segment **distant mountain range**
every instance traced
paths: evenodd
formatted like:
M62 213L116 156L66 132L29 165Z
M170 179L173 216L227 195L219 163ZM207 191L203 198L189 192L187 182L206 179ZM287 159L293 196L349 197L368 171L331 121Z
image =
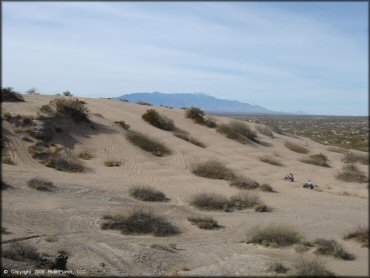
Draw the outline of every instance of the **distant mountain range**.
M115 99L125 99L131 102L136 102L141 101L150 103L157 106L161 105L170 106L175 108L190 107L198 107L207 112L218 113L248 114L289 114L282 112L272 111L260 106L241 102L233 100L218 99L218 98L201 93L193 93L168 94L157 92L151 93L137 93L127 94L117 97L112 98Z

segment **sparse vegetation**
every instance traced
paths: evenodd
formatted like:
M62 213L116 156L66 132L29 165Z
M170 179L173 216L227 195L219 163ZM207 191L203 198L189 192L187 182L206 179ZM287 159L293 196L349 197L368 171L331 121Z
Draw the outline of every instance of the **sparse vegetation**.
M367 227L362 227L360 226L358 227L352 231L346 233L343 238L346 240L352 239L362 244L362 247L369 247L369 228Z
M295 261L294 266L294 271L296 276L300 276L319 277L333 277L334 273L330 272L327 268L325 262L318 259L317 257L313 259L304 259L302 256Z
M27 182L27 183L30 188L41 191L52 191L54 187L52 182L49 181L45 179L35 178L32 179Z
M41 256L40 255L34 247L28 244L19 242L11 242L7 248L2 249L2 257L18 261L30 261L37 262L41 260Z
M84 172L84 167L80 164L72 159L67 157L53 156L55 157L50 158L45 161L43 161L43 164L48 167L53 168L60 171L69 172Z
M289 149L295 152L305 154L309 153L309 150L305 148L305 147L293 142L289 141L285 141L284 145Z
M343 154L349 151L346 150L341 148L335 147L328 147L327 150L333 152L341 153Z
M26 136L23 136L22 139L23 141L28 142L32 142L34 141L30 138Z
M235 208L236 209L240 210L248 208L251 208L262 204L260 199L258 195L247 192L242 192L232 196L231 196L229 201L228 202L228 208L231 209Z
M303 240L303 236L293 227L288 225L282 224L274 224L276 225L271 225L263 227L261 226L256 226L250 229L247 235L246 243L254 243L269 247L289 246L300 242Z
M41 112L47 114L53 114L54 112L51 106L49 105L42 105L40 109Z
M235 176L233 172L225 166L222 162L214 160L210 160L202 163L200 163L193 165L192 169L192 173L193 173L198 176L213 179L217 179L232 180Z
M163 156L171 154L171 150L162 143L156 139L147 136L138 132L129 132L126 136L129 141L135 145L146 151L151 153L156 156Z
M327 156L321 153L318 154L310 155L309 158L301 159L301 163L302 162L309 164L312 164L318 166L325 167L329 167L331 166L327 163L328 159Z
M211 217L188 217L188 220L194 225L201 229L206 229L210 230L211 229L215 229L219 228L219 226L216 220L215 220Z
M12 118L12 116L10 112L6 112L4 113L2 118L6 121L10 121Z
M260 161L276 166L283 166L283 164L278 160L271 156L264 156L260 158Z
M271 212L272 210L271 208L264 204L259 204L254 207L254 208L256 212Z
M152 104L147 102L141 101L140 101L136 102L136 103L141 105L152 106Z
M24 102L24 100L23 96L19 93L15 91L14 90L13 88L9 87L5 88L1 88L2 100L4 102Z
M122 163L120 162L122 161L108 160L104 162L104 165L107 167L117 167L121 166Z
M271 128L265 125L261 126L262 125L258 125L257 127L256 125L256 130L260 133L271 138L274 138L273 132Z
M289 269L285 267L282 263L278 262L273 262L268 265L267 270L269 272L282 273L286 273Z
M184 108L186 109L186 113L185 116L193 120L193 122L199 124L204 125L210 128L214 128L218 126L217 125L216 123L212 118L208 117L206 118L205 116L205 112L199 108L195 107L192 107L188 109Z
M48 235L45 237L45 241L48 242L54 242L58 241L58 237L55 235Z
M315 253L318 254L327 256L331 256L345 260L352 260L354 259L353 255L344 250L343 246L336 241L334 240L329 240L320 238L315 240L314 243L316 247L316 249Z
M230 186L233 186L242 189L246 189L250 190L251 189L255 189L259 187L259 183L250 178L246 177L242 177L238 176L239 177L236 177L231 181Z
M165 195L165 194L151 187L147 186L142 186L138 187L134 187L129 190L129 195L135 198L143 201L160 202L167 201L168 199Z
M185 132L183 131L179 131L179 130L175 132L174 131L174 135L179 138L195 145L200 147L205 148L206 146L206 145L195 138L190 136Z
M129 130L130 127L131 126L124 121L122 120L120 121L115 121L114 123L118 125L125 130Z
M160 129L162 129L168 131L173 131L175 128L175 126L172 120L168 118L163 115L159 114L156 110L152 109L148 109L142 116L142 119L154 126Z
M336 175L337 179L347 182L354 182L365 183L369 180L368 179L363 172L360 171L356 166L352 164L347 164L349 165L344 165L342 170L337 176Z
M33 95L40 95L40 94L37 90L36 88L32 88L28 90L27 89L26 94Z
M231 122L228 124L222 124L217 128L217 132L218 132L225 135L226 137L230 139L235 140L243 144L245 144L251 141L257 142L257 134L252 130L251 130L249 126L243 123L234 121L235 122Z
M63 95L69 97L73 96L71 92L70 91L66 91L62 93Z
M367 155L356 154L352 152L346 152L343 158L342 159L343 162L348 163L354 163L358 162L365 165L369 165L369 156Z
M154 214L140 210L138 211L133 210L125 213L120 214L116 215L107 215L103 217L104 222L100 225L102 229L113 229L121 231L122 234L131 234L135 235L146 234L152 234L155 236L165 236L177 234L179 233L179 230L169 222L162 217L153 215Z
M85 122L91 122L88 118L88 112L84 102L77 99L58 98L53 100L50 103L51 106L55 107L56 112L61 116L65 117L69 117L71 118L77 123L84 121Z
M267 184L263 184L259 186L259 188L261 191L270 192L274 192L273 187L272 189L271 185Z
M2 158L1 162L5 164L12 165L16 165L15 161L13 161L13 159L8 155L3 155Z
M90 153L87 151L83 151L79 153L78 157L85 160L89 160L93 158L94 156Z
M195 195L194 195L191 200L190 204L199 209L204 210L222 210L228 207L228 202L227 198L221 195L216 194L212 193L200 193Z

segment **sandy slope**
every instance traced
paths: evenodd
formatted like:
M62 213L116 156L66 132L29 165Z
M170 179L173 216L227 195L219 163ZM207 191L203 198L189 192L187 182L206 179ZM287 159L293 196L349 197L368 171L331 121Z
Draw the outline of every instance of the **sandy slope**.
M288 223L298 227L310 241L319 237L338 240L351 253L357 256L353 262L324 257L329 269L340 275L368 275L368 250L353 242L341 240L343 233L359 225L368 225L368 205L367 184L345 183L334 178L343 165L341 161L342 154L327 151L325 146L305 138L292 138L275 134L274 140L260 134L260 138L272 146L253 144L244 145L226 138L212 129L195 124L184 116L184 110L154 107L160 112L173 119L176 125L206 144L207 148L203 149L182 140L165 131L156 128L143 121L140 117L149 107L120 101L85 98L96 131L80 125L70 124L67 135L59 135L51 142L64 145L76 156L81 150L87 150L95 155L92 160L82 162L89 171L85 173L66 173L45 167L29 156L26 143L4 122L4 134L11 140L16 152L16 166L2 164L3 179L14 188L2 192L2 224L10 233L2 236L2 241L29 236L39 236L26 241L36 244L41 251L54 255L60 247L69 252L68 266L72 269L85 269L91 275L153 275L166 274L176 266L187 265L190 271L180 271L178 275L269 275L265 272L266 264L277 259L289 267L299 255L293 247L275 249L242 243L249 228L257 224ZM198 177L191 173L190 167L194 162L217 158L236 172L273 186L277 193L257 192L263 201L274 209L272 213L258 213L251 209L232 212L202 212L189 206L189 199L193 194L201 192L214 192L229 196L239 192L225 181L214 180ZM126 236L114 231L100 230L99 225L101 216L108 212L124 210L128 208L147 208L168 218L183 231L180 235L171 237ZM127 141L122 130L112 122L122 119L130 124L131 128L160 139L174 152L166 157L156 157L141 150ZM311 153L322 152L329 157L332 168L325 168L307 164L297 161L304 156L283 147L286 139L303 144L307 142ZM172 201L165 203L148 203L136 200L128 196L128 189L134 185L150 185L164 192ZM54 96L26 96L26 103L3 103L3 112L36 115L37 109L51 100ZM225 228L214 231L199 230L185 219L192 215L211 215ZM54 193L35 191L28 188L26 182L33 177L47 178L59 188ZM258 158L267 154L276 154L287 167L278 167L261 162ZM301 184L310 178L319 185L322 192L302 189ZM108 159L122 160L122 167L106 168L103 162ZM167 245L176 242L176 249L164 250L149 247L153 244ZM297 179L295 183L282 182L282 177L292 171ZM54 242L45 242L45 235L58 234L58 240ZM230 119L223 117L215 117L218 123L228 123ZM345 190L356 196L342 196L337 194ZM360 169L367 173L367 166L359 165ZM308 252L302 256L314 256Z

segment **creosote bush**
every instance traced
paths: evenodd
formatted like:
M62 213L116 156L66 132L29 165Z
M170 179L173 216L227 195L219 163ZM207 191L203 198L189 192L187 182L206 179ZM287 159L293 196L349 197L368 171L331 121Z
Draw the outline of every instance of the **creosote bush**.
M217 127L217 123L211 118L209 117L205 117L205 112L199 108L195 107L192 107L188 109L184 108L186 109L186 115L185 113L186 118L189 118L193 120L193 122L199 124L204 125L210 128L214 128Z
M231 181L230 186L233 186L242 189L246 189L250 190L251 189L255 189L259 187L259 183L250 178L246 177L237 176Z
M296 276L301 276L322 277L333 277L335 273L333 273L327 269L325 262L316 257L317 258L311 259L306 259L302 257L300 257L295 261L294 266L294 271Z
M360 227L362 226L358 227L352 231L348 232L344 235L343 239L347 240L352 239L362 244L362 247L369 247L369 228L367 227Z
M280 273L286 273L289 269L285 267L282 263L277 262L273 262L268 265L267 271L271 272Z
M35 178L32 179L27 182L27 183L30 188L41 191L52 191L54 187L52 182L49 181L45 179Z
M204 162L193 165L192 169L192 173L193 173L198 176L213 179L217 179L232 180L235 176L233 172L225 166L222 162L214 160Z
M218 132L225 135L226 137L230 139L235 140L243 144L245 144L251 141L257 142L257 135L247 124L239 122L234 121L227 124L222 124L217 127L217 132Z
M50 105L55 108L55 110L59 116L68 117L72 118L76 123L83 122L81 121L87 122L91 122L88 118L88 112L84 101L81 101L77 99L58 98L51 101L50 100Z
M201 229L209 229L207 230L215 229L219 228L219 226L216 220L215 220L211 217L188 217L188 220L194 225L195 225Z
M265 126L257 126L256 129L258 132L262 134L271 138L274 138L273 132L271 128L267 126L263 125Z
M117 167L121 166L122 163L120 162L122 161L108 160L104 162L104 165L107 167Z
M256 212L271 212L272 210L271 208L264 204L258 204L260 205L256 205L254 208Z
M33 246L25 243L19 242L13 242L6 246L7 247L2 250L2 257L18 261L30 261L37 262L41 260L41 256Z
M168 199L165 195L165 194L151 187L147 186L141 186L139 187L134 187L129 189L129 195L135 198L143 201L160 202L167 201Z
M280 224L275 224L267 226L264 227L260 226L256 226L252 228L248 231L247 236L246 243L254 243L269 247L289 246L294 244L299 243L303 240L303 236L293 227L288 225Z
M133 144L139 147L145 151L149 152L156 156L161 156L170 155L171 153L170 149L158 140L145 135L138 132L134 132L132 131L128 133L127 132L126 136L129 141Z
M368 181L368 179L363 172L362 172L358 169L356 165L350 164L346 165L344 165L342 171L335 177L338 179L347 182L355 182L364 183Z
M259 160L265 163L266 163L276 166L283 166L283 164L278 160L271 156L264 156L259 159Z
M325 167L329 167L331 166L327 163L328 159L327 156L321 153L318 154L310 155L309 158L301 159L301 163L302 162L309 164L312 164L318 166Z
M343 162L348 163L354 163L358 162L365 165L369 165L369 156L367 155L356 154L352 152L347 152L342 159Z
M124 121L122 120L120 121L115 121L114 123L118 125L125 130L129 130L130 127L131 126Z
M200 147L205 148L206 146L206 145L197 139L188 135L186 132L177 130L179 131L174 132L174 135L179 138L183 140L193 144Z
M200 193L195 195L194 195L191 200L190 204L195 207L202 210L222 210L228 207L228 199L224 196L213 193Z
M270 192L274 192L274 189L270 186L272 185L267 184L263 184L259 186L259 188L261 191Z
M331 256L345 260L352 260L354 259L353 255L344 250L343 246L336 241L334 240L329 240L320 238L315 240L314 243L317 248L315 252L317 254L328 256Z
M78 157L85 160L89 160L93 158L94 156L90 153L86 151L83 151L79 153Z
M12 87L8 87L6 88L1 88L2 100L4 102L23 102L25 101L22 95L14 90Z
M42 162L45 166L52 168L53 168L59 171L70 172L84 172L84 167L80 164L72 159L68 157L54 156Z
M289 141L285 141L284 145L289 149L295 152L305 154L309 153L309 150L305 148L305 147L293 142Z
M233 208L240 210L248 208L251 208L262 204L262 203L258 195L252 193L246 192L242 192L235 195L231 196L228 202L228 208L231 209L235 209Z
M152 106L152 104L147 102L141 101L140 101L136 102L136 103L141 105Z
M104 222L100 225L102 229L110 229L119 230L123 234L129 235L152 234L155 236L165 236L178 234L179 230L163 217L155 215L149 212L140 210L139 211L133 210L121 214L111 215L105 215L103 218Z
M172 120L163 115L159 114L156 110L152 109L148 109L142 116L142 119L154 126L160 129L166 130L167 131L171 131L175 130L175 126Z

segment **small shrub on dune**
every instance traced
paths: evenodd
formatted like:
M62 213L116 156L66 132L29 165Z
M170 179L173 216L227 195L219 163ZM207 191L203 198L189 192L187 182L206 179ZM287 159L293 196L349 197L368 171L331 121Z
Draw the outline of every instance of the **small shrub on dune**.
M25 101L22 95L14 90L13 88L9 87L5 88L1 88L2 100L4 102L23 102Z
M107 167L117 167L121 166L122 163L119 161L112 160L108 160L104 162L104 165Z
M271 208L264 204L258 204L260 205L256 205L254 208L255 211L258 212L271 212L272 210Z
M13 159L8 155L4 155L3 157L2 155L1 163L2 163L10 165L16 165L15 161L13 161Z
M81 121L90 122L88 118L88 112L84 102L77 99L76 99L57 98L50 102L51 105L54 106L56 111L59 115L72 118L76 123L83 122Z
M33 246L25 243L17 242L11 242L7 248L2 249L2 257L18 261L30 261L37 262L41 260L41 256Z
M171 154L171 152L169 148L168 148L162 143L156 139L149 137L138 132L128 132L126 136L129 141L135 145L139 147L145 151L149 152L156 156L163 156Z
M35 143L29 146L28 149L29 153L31 154L32 158L44 160L44 159L48 159L52 154L52 153L48 145L42 142L35 142Z
M230 184L230 186L233 186L242 189L255 189L259 187L259 183L255 181L252 179L245 177L234 177L236 178L232 180Z
M260 199L258 195L247 192L242 192L240 193L230 197L230 199L228 202L228 207L230 208L234 208L240 210L253 207L262 204Z
M50 105L42 105L40 109L41 112L45 114L53 114L54 112L54 111Z
M209 117L206 117L204 120L204 125L210 128L216 128L218 126L216 122L213 118Z
M59 171L70 172L84 172L84 167L77 162L70 158L66 157L63 157L55 156L51 158L50 158L45 161L43 161L43 164L48 167L53 168Z
M30 188L41 191L52 191L53 187L53 183L49 181L44 179L34 178L30 180L27 183Z
M296 276L300 276L319 277L333 277L335 273L333 273L327 269L325 262L320 260L317 257L313 259L309 259L299 258L295 261L294 266L294 271Z
M175 128L175 126L172 120L160 114L155 110L153 109L149 109L142 115L142 119L154 126L161 129L168 131L173 131Z
M328 147L327 150L333 152L341 153L343 154L347 152L347 150L341 148L335 147Z
M251 130L249 126L243 123L237 122L231 122L228 124L222 124L218 126L217 131L218 132L225 135L227 138L238 141L239 142L245 144L249 142L250 141L257 141L257 134L252 130Z
M195 207L202 210L221 210L226 209L224 208L228 206L228 202L227 198L221 195L216 194L212 193L201 193L194 195L191 200L190 204Z
M152 234L155 236L165 236L178 234L179 230L163 217L155 215L149 212L143 211L137 211L133 210L122 214L112 215L107 215L103 217L104 222L100 225L102 229L110 229L119 230L123 234L129 235Z
M309 153L309 150L305 148L305 147L293 142L289 141L285 141L284 145L289 149L295 152L305 154Z
M79 153L78 157L85 160L89 160L93 158L93 155L90 153L86 151L81 151L83 152Z
M365 165L369 165L369 159L368 155L366 155L356 154L351 152L347 152L342 159L343 162L348 163L354 163L358 162Z
M198 176L213 179L217 179L232 180L235 176L233 172L225 166L222 162L214 160L210 160L202 163L195 164L192 168L192 173L193 173Z
M272 263L268 265L267 270L267 271L271 272L280 273L286 273L289 269L285 267L282 263L276 262L272 262Z
M303 237L294 227L287 225L281 224L275 225L271 225L263 227L261 226L256 226L250 229L247 235L246 243L254 243L269 247L273 247L288 246L298 243L302 241Z
M64 96L73 96L71 92L70 91L66 91L62 93Z
M272 189L271 185L267 184L263 184L259 186L259 188L261 191L270 192L274 192L273 187Z
M276 166L283 166L283 164L278 160L273 157L269 156L264 156L260 158L260 161Z
M191 119L196 123L203 123L204 121L205 112L202 110L196 107L191 107L191 108L186 110L186 117Z
M363 183L368 182L368 179L363 172L360 171L355 165L351 164L347 165L345 165L343 166L343 170L335 177L338 179L347 182L356 182Z
M362 247L369 247L369 228L367 227L358 227L355 229L345 234L343 238L346 240L352 239L362 244Z
M183 140L193 144L200 147L205 148L206 146L206 145L195 138L188 135L186 132L182 131L178 131L174 132L174 135L179 138Z
M302 159L301 162L307 163L308 164L312 164L318 166L325 167L329 167L331 166L327 163L328 159L325 154L320 153L318 154L310 155L309 158Z
M10 121L12 118L12 116L10 112L6 112L4 113L2 118L6 121Z
M152 104L147 102L141 101L137 101L139 102L135 102L140 105L152 106Z
M147 186L143 186L141 187L136 187L129 189L129 195L135 198L143 201L160 202L167 201L168 199L165 195L165 194L151 187Z
M115 121L114 123L118 125L125 130L129 130L130 126L131 125L129 125L124 121Z
M209 229L207 230L215 229L219 228L219 226L216 220L215 220L211 217L189 217L188 220L194 225L201 229Z
M271 128L267 126L257 126L256 129L258 132L262 134L271 138L274 138L273 132Z
M353 255L349 254L348 252L344 250L343 246L336 241L334 240L320 239L316 239L314 242L317 248L315 252L316 253L321 255L330 256L331 256L345 260L352 260L354 259Z

